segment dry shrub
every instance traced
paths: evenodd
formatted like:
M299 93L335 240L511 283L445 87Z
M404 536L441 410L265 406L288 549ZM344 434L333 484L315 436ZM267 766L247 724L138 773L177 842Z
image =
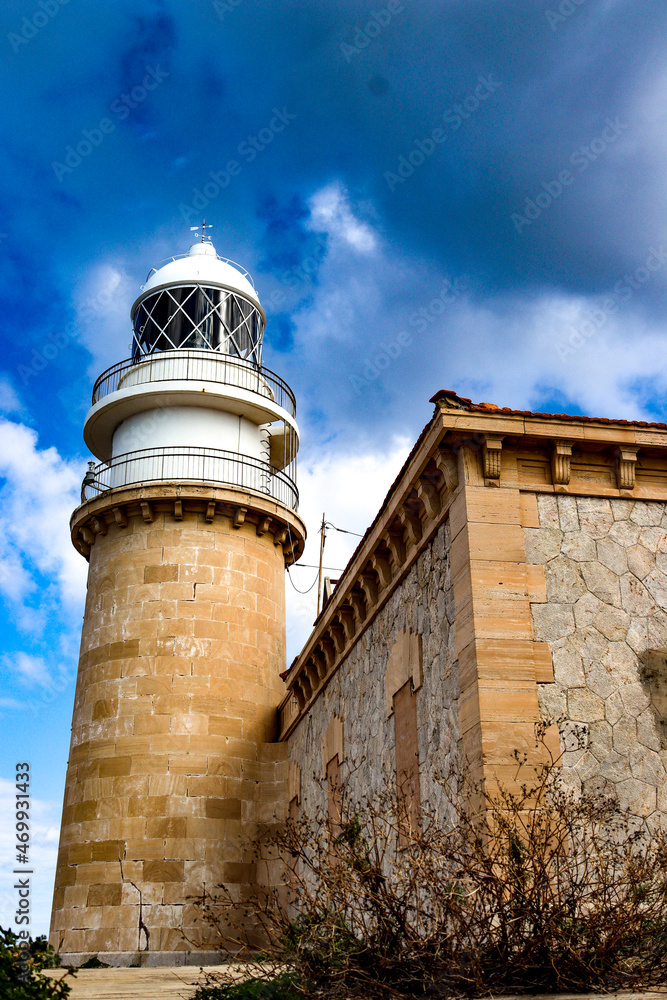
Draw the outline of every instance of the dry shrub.
M390 793L363 808L343 799L340 832L333 838L324 816L291 822L257 850L265 859L279 853L285 860L285 884L248 903L243 915L224 891L203 915L228 938L230 922L247 923L249 913L265 929L266 953L253 964L254 984L269 983L279 969L285 992L277 991L275 997L298 995L324 998L445 996L535 992L646 989L667 983L667 838L662 830L652 836L601 793L573 796L561 790L557 762L536 769L521 765L512 791L502 787L495 792L467 788L467 795L455 795L458 782L447 782L455 823L445 830L426 815L406 839L400 799ZM481 804L474 812L464 805L473 801Z

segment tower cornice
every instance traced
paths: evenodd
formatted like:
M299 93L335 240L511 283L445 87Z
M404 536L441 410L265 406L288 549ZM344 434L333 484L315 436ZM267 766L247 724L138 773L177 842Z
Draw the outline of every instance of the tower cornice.
M73 513L70 522L72 544L87 559L98 535L105 535L112 526L121 530L127 526L133 516L149 522L161 514L177 523L189 512L201 514L210 522L219 517L228 518L234 528L240 528L242 524L254 525L257 535L273 535L274 544L282 547L286 565L290 565L300 557L303 551L306 535L305 525L296 513L274 500L247 490L207 485L164 483L149 485L143 484L111 489L78 506Z

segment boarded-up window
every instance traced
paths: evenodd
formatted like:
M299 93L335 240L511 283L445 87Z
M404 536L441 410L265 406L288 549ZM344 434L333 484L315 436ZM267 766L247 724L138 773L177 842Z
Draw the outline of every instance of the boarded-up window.
M331 846L330 851L335 854L333 843L341 831L341 800L340 767L338 753L327 764L326 770L327 782L328 810L328 822Z
M393 697L395 732L395 748L397 791L399 814L399 846L404 848L419 826L421 809L420 798L416 699L410 679Z

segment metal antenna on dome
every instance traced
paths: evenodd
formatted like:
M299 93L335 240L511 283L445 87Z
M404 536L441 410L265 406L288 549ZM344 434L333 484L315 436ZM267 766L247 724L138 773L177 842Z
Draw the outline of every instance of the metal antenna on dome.
M201 242L204 243L206 238L206 230L213 228L213 225L211 224L207 226L204 218L201 228L202 232ZM190 227L191 231L198 232L199 226Z

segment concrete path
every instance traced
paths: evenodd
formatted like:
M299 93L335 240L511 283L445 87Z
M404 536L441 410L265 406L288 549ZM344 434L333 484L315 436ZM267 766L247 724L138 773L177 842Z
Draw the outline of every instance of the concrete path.
M172 967L85 969L78 972L76 978L68 980L72 989L68 1000L191 1000L200 978L199 967ZM498 1000L608 1000L609 995L589 994L553 994L546 997L503 997ZM615 1000L667 1000L667 992L614 993ZM63 970L48 970L47 974L59 979Z
M200 979L200 971L198 967L179 966L181 967L82 969L78 971L76 977L66 979L71 988L69 1000L190 1000ZM55 978L60 978L64 970L48 970L48 974Z

